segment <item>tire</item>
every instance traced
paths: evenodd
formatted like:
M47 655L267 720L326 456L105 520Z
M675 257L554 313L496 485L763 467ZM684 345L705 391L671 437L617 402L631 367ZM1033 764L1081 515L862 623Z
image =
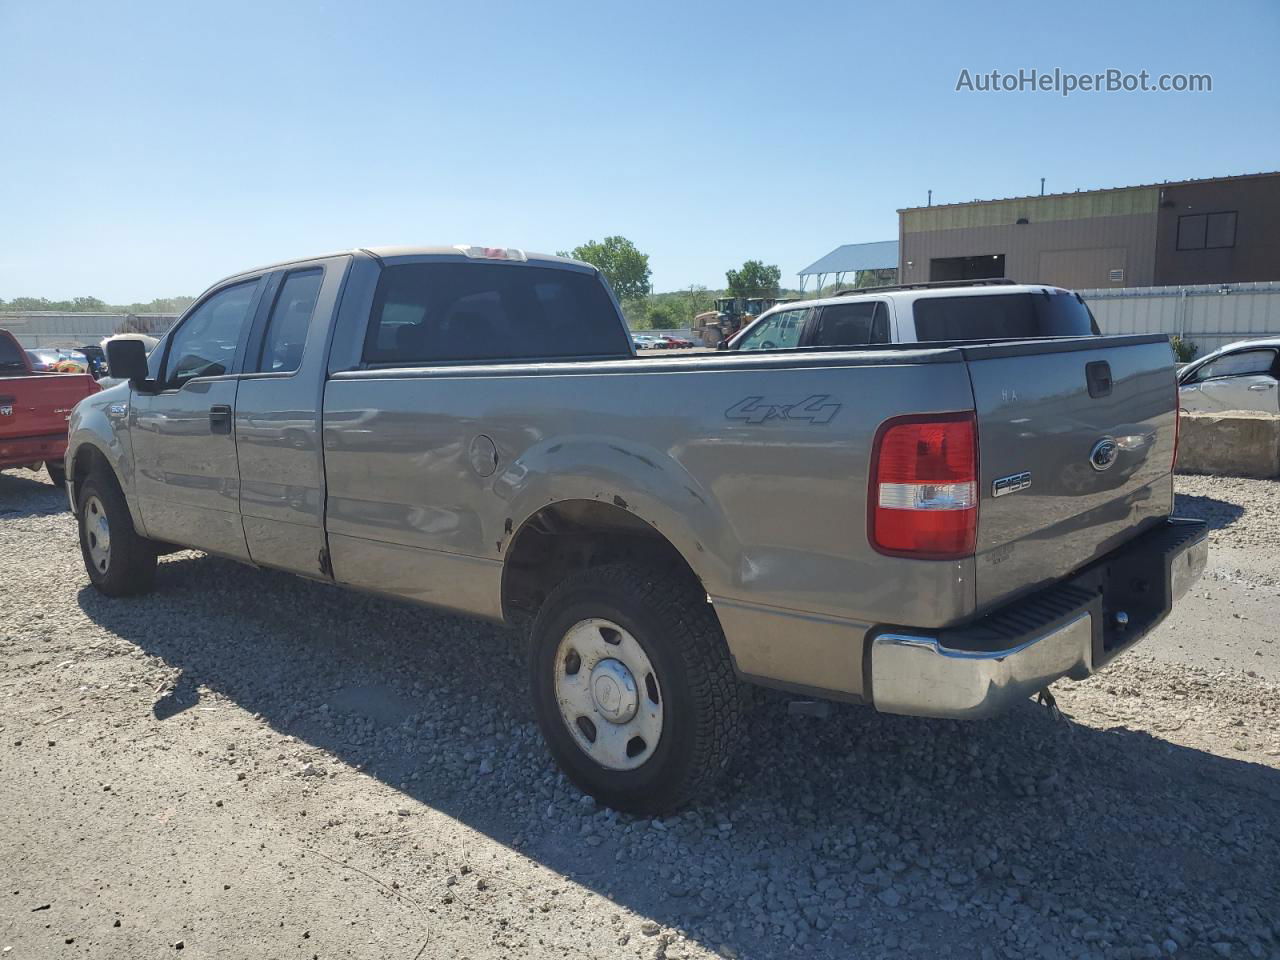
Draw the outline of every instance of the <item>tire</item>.
M572 782L606 806L647 816L668 813L709 790L723 773L738 739L743 699L719 623L697 582L644 566L618 562L569 576L545 599L532 627L529 662L535 715L551 754ZM621 691L620 722L611 721L604 711L617 705L610 690ZM633 717L626 717L631 705L638 704Z
M45 461L44 465L49 476L54 485L65 490L65 481L66 479L65 466L62 462L56 461Z
M91 582L103 594L114 597L142 594L152 589L157 562L157 550L152 542L138 535L134 527L126 500L114 477L94 469L78 490L77 515L82 557ZM104 549L102 533L106 532Z

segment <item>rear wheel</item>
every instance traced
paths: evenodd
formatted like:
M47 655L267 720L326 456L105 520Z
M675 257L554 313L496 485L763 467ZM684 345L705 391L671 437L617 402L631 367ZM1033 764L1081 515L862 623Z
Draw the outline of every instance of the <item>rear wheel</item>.
M641 814L661 814L680 806L714 785L730 758L740 722L741 694L720 628L703 591L691 580L633 564L614 564L571 575L548 596L533 626L530 663L535 711L547 745L560 766L577 786L610 807Z
M155 544L137 534L125 498L114 478L95 470L80 486L78 501L78 518L83 561L92 583L99 591L109 596L123 596L148 592L153 584L157 558Z

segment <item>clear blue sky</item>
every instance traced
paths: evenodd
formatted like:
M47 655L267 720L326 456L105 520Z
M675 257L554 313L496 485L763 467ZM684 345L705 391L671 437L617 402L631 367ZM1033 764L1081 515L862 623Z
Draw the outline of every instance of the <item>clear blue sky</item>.
M470 242L552 251L621 233L650 255L656 289L722 284L725 269L755 257L781 266L785 279L839 243L896 238L898 207L923 204L930 187L936 203L1034 193L1043 175L1049 192L1280 169L1280 3L1257 2L877 3L558 2L215 2L46 3L0 0L0 94L6 133L0 148L0 297L94 295L114 303L196 292L223 275L258 263L361 245ZM977 94L954 92L959 71L1021 68L1210 73L1212 94Z

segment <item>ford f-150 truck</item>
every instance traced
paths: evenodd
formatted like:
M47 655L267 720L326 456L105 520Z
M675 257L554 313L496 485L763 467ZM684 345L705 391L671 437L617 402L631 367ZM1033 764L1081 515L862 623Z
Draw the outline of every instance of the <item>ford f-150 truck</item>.
M147 359L140 344L109 343L110 369L128 380L80 403L72 418L67 481L89 579L107 596L149 589L159 553L183 547L529 628L531 699L549 750L574 782L605 803L636 812L668 811L711 786L735 744L746 681L903 714L967 719L995 713L1065 677L1086 678L1152 630L1201 573L1208 553L1203 523L1171 519L1178 422L1173 357L1161 335L868 347L845 351L686 355L639 361L610 288L591 265L509 249L459 247L361 250L256 269L222 280L196 301Z
M69 417L78 400L99 390L96 380L86 374L47 374L34 371L30 358L10 331L0 329L0 469L24 467L36 470L44 463L52 480L60 486L64 481L63 462L67 439Z

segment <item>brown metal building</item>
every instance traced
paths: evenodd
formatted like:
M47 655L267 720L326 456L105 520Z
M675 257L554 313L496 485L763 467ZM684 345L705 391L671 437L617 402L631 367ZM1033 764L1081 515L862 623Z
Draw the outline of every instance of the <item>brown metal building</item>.
M1131 287L1280 280L1280 173L1264 173L1221 178L912 208L899 210L900 281L912 282L999 277L1077 288Z

